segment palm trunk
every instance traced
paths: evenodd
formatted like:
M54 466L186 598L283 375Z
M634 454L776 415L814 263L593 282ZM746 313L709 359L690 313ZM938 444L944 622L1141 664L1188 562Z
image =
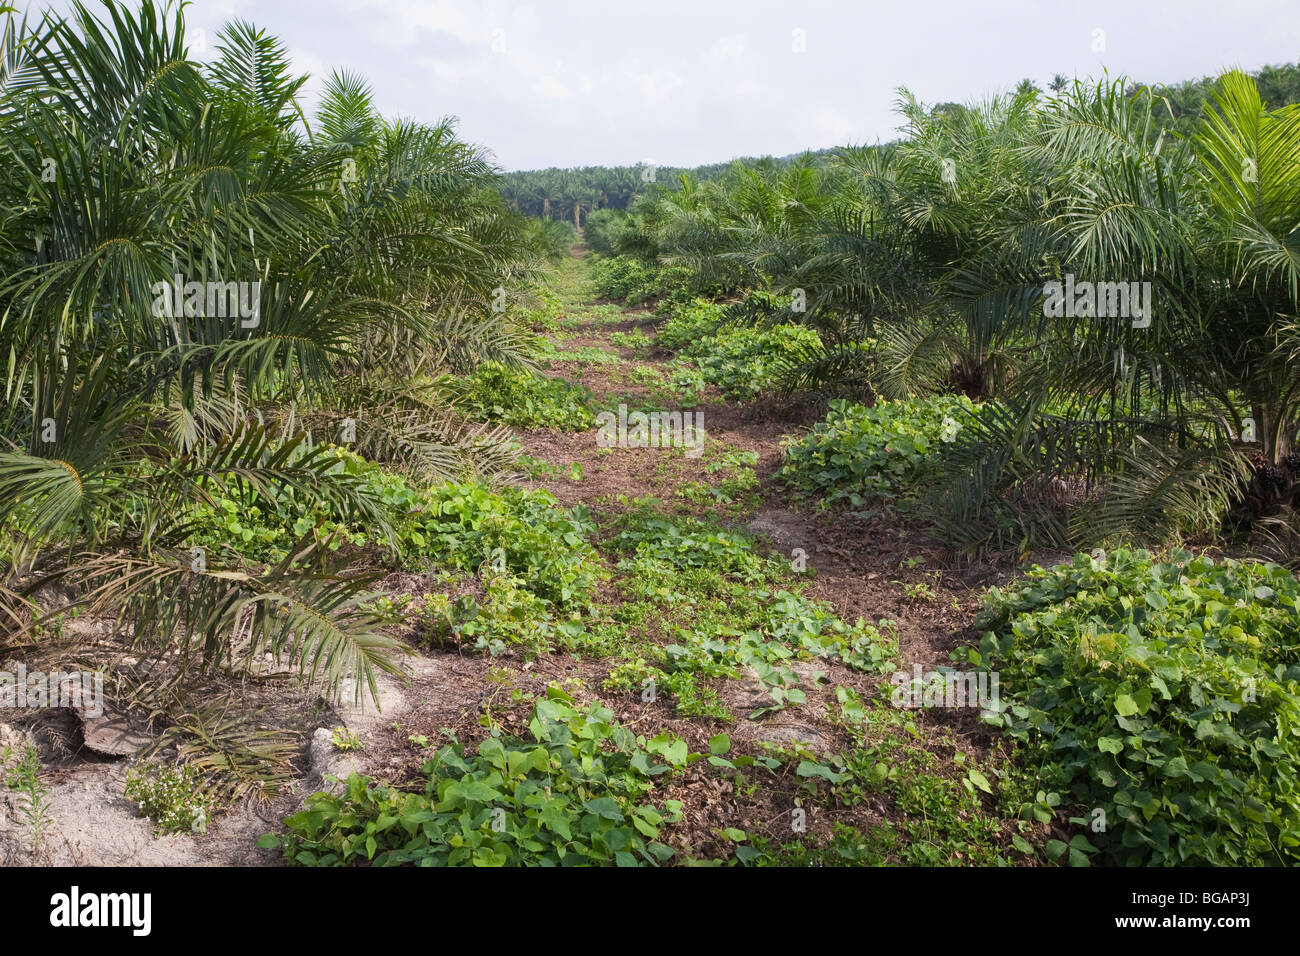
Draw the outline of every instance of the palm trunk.
M1256 421L1263 453L1267 460L1275 464L1280 463L1291 451L1293 444L1292 435L1295 427L1290 423L1285 421L1275 403L1270 401L1252 405L1252 411Z

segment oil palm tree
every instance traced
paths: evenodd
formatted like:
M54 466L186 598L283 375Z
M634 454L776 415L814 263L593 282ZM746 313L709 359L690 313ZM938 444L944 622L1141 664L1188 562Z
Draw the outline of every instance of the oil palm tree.
M945 531L971 543L1024 543L1038 535L1064 543L1121 532L1154 535L1182 528L1211 532L1231 509L1248 523L1273 511L1290 495L1300 471L1289 457L1300 419L1294 350L1300 198L1296 171L1300 153L1300 109L1266 110L1251 78L1233 71L1222 76L1193 132L1186 141L1166 134L1160 121L1163 103L1149 91L1128 97L1120 83L1075 87L1045 110L1025 147L1030 167L1045 186L1037 218L1003 223L1002 243L961 263L951 289L964 310L995 312L1034 346L1032 359L1020 370L1006 407L986 409L950 462ZM1088 316L1047 319L1040 305L1043 283L1067 273L1102 281L1149 281L1153 290L1149 324ZM1046 485L1074 482L1083 501L1069 527L1054 518L1060 511L1038 494Z
M377 670L396 670L393 645L365 604L367 579L330 564L310 532L275 568L190 559L188 519L216 493L302 496L384 529L384 514L310 438L356 410L361 448L431 478L501 458L496 436L459 424L410 382L441 367L467 368L484 359L522 361L522 333L492 309L493 293L533 268L514 219L493 187L495 173L480 150L458 141L450 124L390 123L374 112L365 83L343 73L332 77L313 125L293 99L305 78L291 74L282 44L249 24L233 22L219 35L218 54L207 68L188 59L182 5L145 0L137 10L108 0L98 16L78 1L67 19L48 14L33 26L10 13L0 36L0 122L7 159L0 182L0 351L7 357L0 425L0 519L8 560L3 583L10 623L26 618L20 598L60 578L71 586L71 602L118 621L122 633L150 655L180 649L183 668L223 667L271 650L335 689L349 673L373 692ZM251 311L234 316L177 305L169 291L178 275L186 283L240 283Z

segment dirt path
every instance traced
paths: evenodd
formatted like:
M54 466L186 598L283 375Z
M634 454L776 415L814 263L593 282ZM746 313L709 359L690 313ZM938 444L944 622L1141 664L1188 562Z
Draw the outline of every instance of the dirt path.
M882 514L865 518L839 512L833 515L791 502L789 493L773 479L783 455L783 440L806 429L815 419L805 407L790 409L773 400L742 404L723 400L716 388L708 387L701 406L708 441L706 453L696 460L659 449L618 449L615 455L599 449L592 433L532 432L520 436L526 452L565 473L575 461L581 466L581 480L553 477L536 480L567 505L582 504L597 512L625 508L618 498L650 495L662 499L664 510L716 516L758 537L770 551L791 559L801 552L814 580L810 594L832 604L842 619L891 620L897 625L900 649L907 660L927 667L947 661L955 631L967 626L982 588L1007 575L993 566L957 568L911 529ZM653 345L660 319L647 310L625 308L594 298L587 285L585 261L578 254L561 268L559 288L567 309L559 334L551 336L560 351L576 357L549 361L545 374L585 384L596 394L595 407L616 413L621 402L631 410L668 409L683 411L668 384L671 354ZM728 470L718 464L734 453L753 453L757 488L734 498L727 491ZM597 350L617 359L594 361L581 350ZM649 341L638 348L625 343L637 332Z
M597 411L702 411L707 440L698 458L663 448L601 448L592 432L531 432L519 436L526 454L546 465L536 482L568 506L583 505L604 525L649 495L657 513L710 517L751 534L769 556L803 560L810 578L804 594L830 605L841 620L879 622L897 639L899 665L907 670L948 665L956 643L974 637L969 628L983 588L1011 577L1006 566L956 567L917 531L884 512L868 516L825 511L795 501L775 479L786 438L806 431L816 415L771 401L735 404L708 387L697 405L681 404L671 384L672 354L654 345L661 320L647 310L626 308L594 298L587 284L588 266L579 255L562 266L558 288L566 308L558 332L549 335L558 351L544 372L591 388ZM735 722L683 718L662 703L646 707L601 695L622 721L640 732L666 730L686 740L692 750L707 752L709 735L721 731L759 752L770 743L811 748L809 754L851 750L855 745L833 718L837 687L850 688L866 699L875 697L882 681L834 663L809 680L811 666L797 665L807 702L757 721L746 713L765 698L765 690L754 680L724 681L719 691ZM782 822L801 791L789 778L741 796L709 774L690 771L672 793L697 812L681 824L683 846L715 857L729 852L715 840L720 828L736 827L783 842ZM922 849L906 859L886 850L882 859L960 863L970 851L962 839L949 839L963 824L930 830L922 818L954 812L956 796L921 798L904 788L827 814L825 807L810 806L809 836L825 846L835 826L848 825L857 833L904 833ZM912 713L914 737L898 751L885 744L879 754L912 766L921 790L934 784L936 794L961 776L968 761L996 760L997 742L972 712L941 708ZM568 660L563 676L596 688L610 665L596 659ZM541 670L554 672L559 659L538 661Z

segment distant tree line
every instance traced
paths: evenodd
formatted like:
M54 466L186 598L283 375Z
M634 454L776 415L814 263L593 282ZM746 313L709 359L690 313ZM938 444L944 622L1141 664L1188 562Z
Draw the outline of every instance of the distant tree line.
M692 168L644 164L612 167L592 166L570 169L552 167L540 170L504 173L500 178L500 190L511 207L526 215L571 221L576 226L585 225L587 214L598 209L624 209L650 186L663 183L674 184L684 174L701 181L719 179L736 163L757 168L781 169L797 161L801 163L822 161L831 155L831 149L782 157L744 158Z
M781 157L743 158L691 168L642 164L610 167L552 168L504 173L500 178L500 190L509 204L524 215L571 221L576 226L585 226L588 214L598 209L625 209L651 185L664 184L675 187L684 175L698 183L722 178L737 164L764 171L775 171L794 165L825 165L835 150L826 149ZM1124 93L1131 98L1148 89L1164 102L1152 121L1185 136L1194 128L1216 80L1205 77L1170 85L1129 82ZM1300 65L1266 66L1252 74L1266 108L1272 110L1300 101ZM1060 94L1072 80L1057 73L1044 90L1028 78L1017 85L1016 94L1047 92L1052 95ZM970 108L959 103L943 102L931 108L936 118L953 117Z

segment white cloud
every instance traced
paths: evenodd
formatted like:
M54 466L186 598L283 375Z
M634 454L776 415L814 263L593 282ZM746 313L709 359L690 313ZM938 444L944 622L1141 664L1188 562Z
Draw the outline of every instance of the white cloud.
M710 47L706 54L706 63L713 69L737 68L746 62L746 37L742 34L733 34L718 38Z
M641 105L645 108L653 108L667 105L671 102L674 92L686 87L686 81L674 72L665 70L655 70L635 73L633 78L641 95Z
M551 101L564 100L570 98L572 94L569 88L552 75L544 74L533 84L532 89L534 95L538 100Z
M1300 10L1292 0L1148 0L1138 12L1131 0L1092 0L1086 5L1018 0L951 0L925 4L850 4L837 0L679 0L610 4L587 0L555 0L528 4L499 0L195 0L185 9L188 24L215 32L230 17L249 19L283 38L297 68L315 73L313 88L336 66L367 76L382 110L433 122L447 113L462 117L461 134L492 149L507 167L636 163L652 153L664 164L697 164L760 151L781 155L849 140L893 139L898 118L891 113L896 87L905 84L926 101L969 100L1012 87L1025 76L1045 85L1055 73L1087 75L1103 67L1147 81L1173 81L1210 74L1232 64L1253 70L1267 63L1294 62L1300 46ZM1091 29L1106 29L1107 52L1091 52ZM808 52L794 56L791 45L793 29L805 30ZM506 48L492 52L493 30ZM53 6L67 13L67 0L54 0Z

